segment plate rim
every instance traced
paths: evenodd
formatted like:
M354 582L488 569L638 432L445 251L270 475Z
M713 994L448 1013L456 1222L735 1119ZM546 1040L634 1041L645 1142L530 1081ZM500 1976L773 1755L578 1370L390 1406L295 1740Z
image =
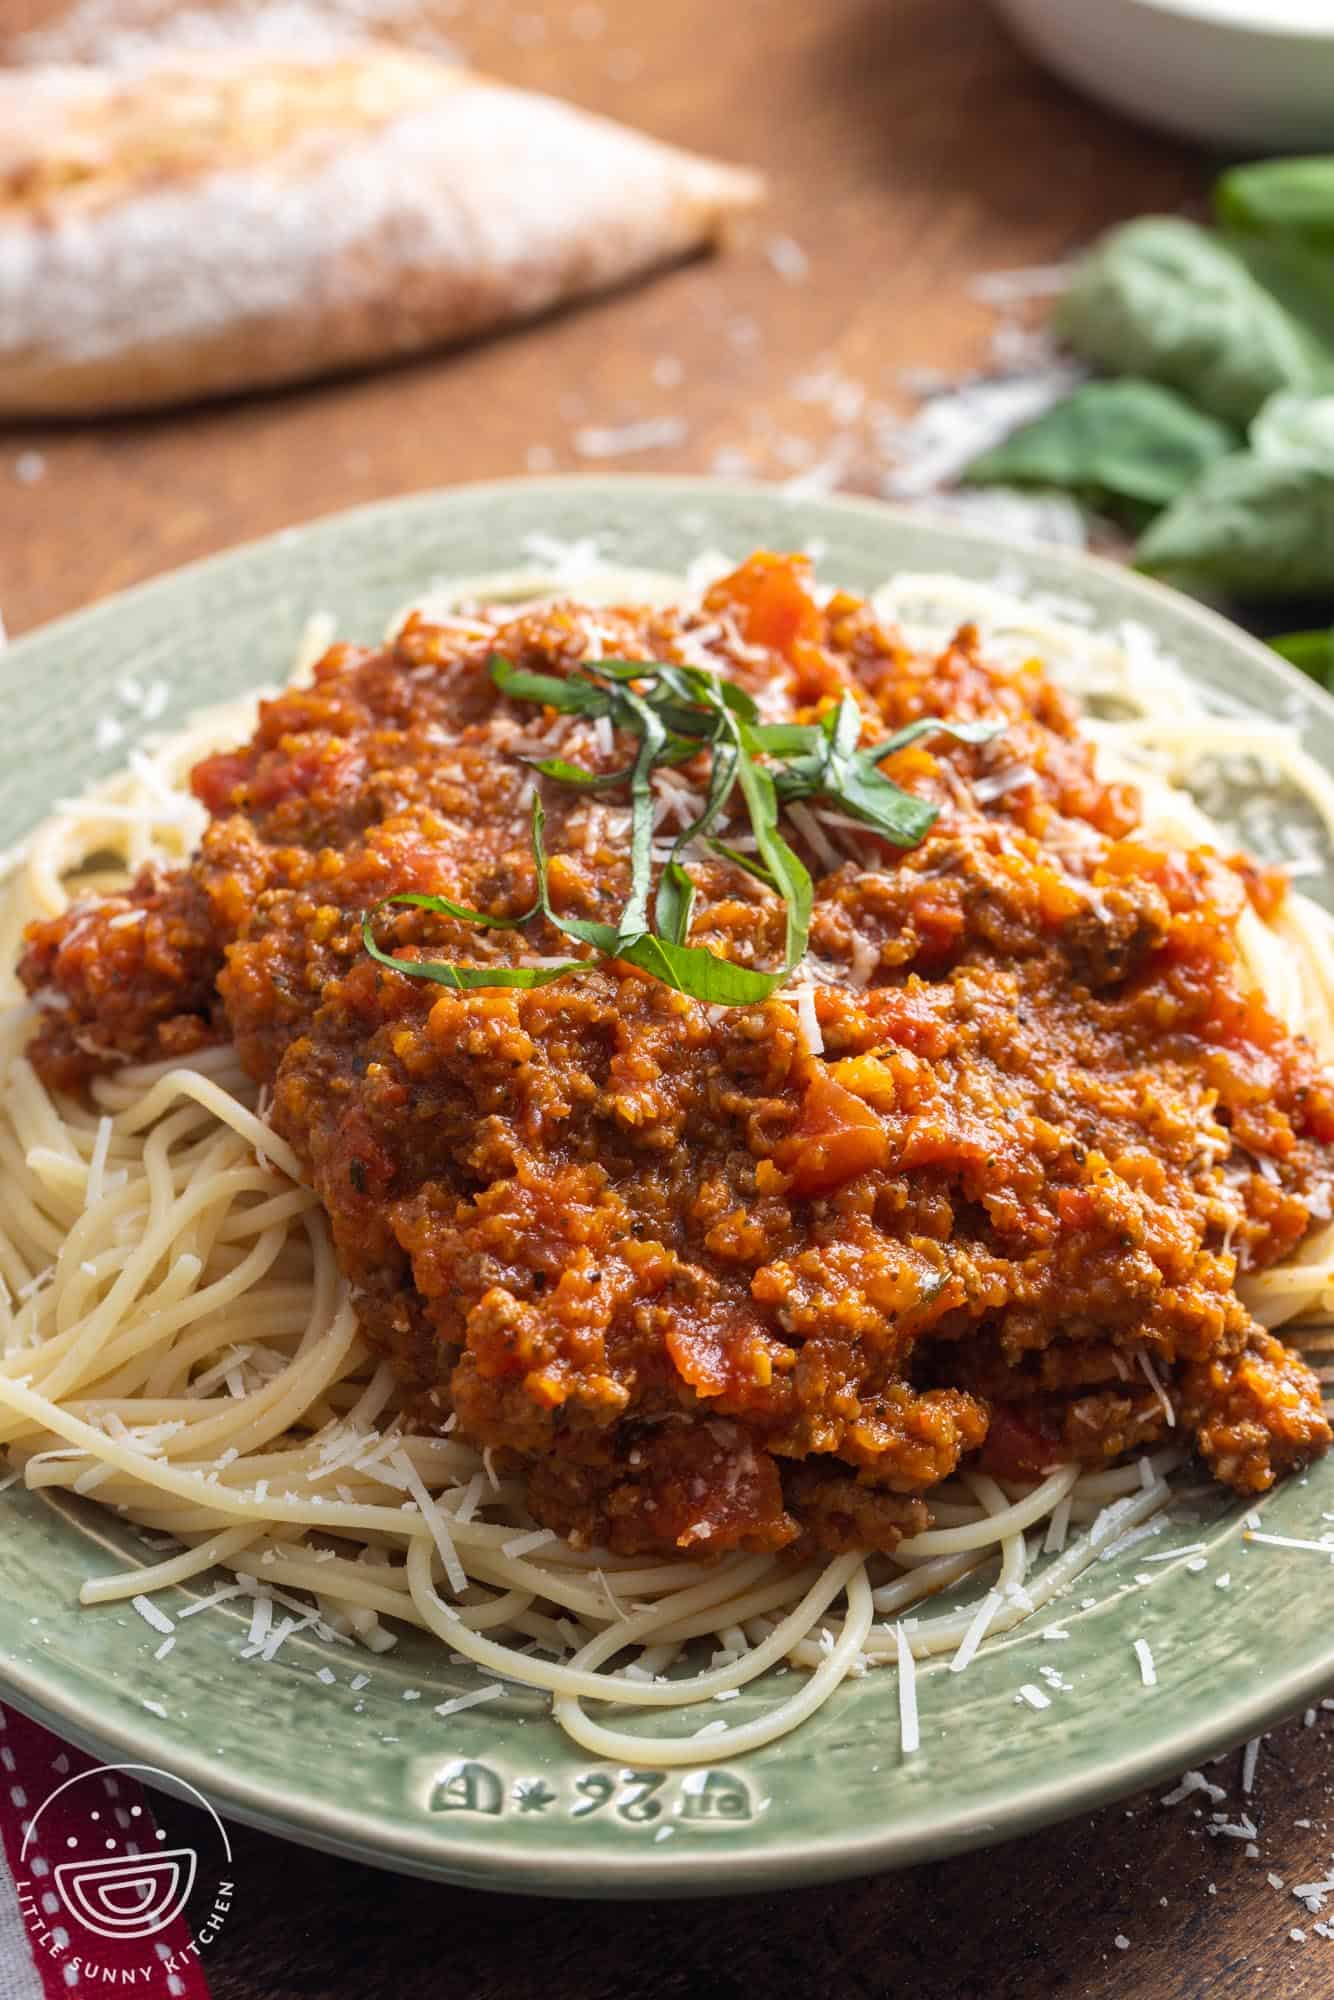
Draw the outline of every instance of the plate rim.
M364 1865L497 1895L536 1895L595 1902L713 1899L873 1876L929 1860L944 1860L1026 1836L1180 1775L1181 1771L1257 1737L1315 1699L1334 1674L1334 1641L1327 1656L1319 1656L1276 1689L1272 1682L1241 1712L1233 1705L1223 1734L1206 1721L1194 1730L1182 1729L1102 1767L1096 1782L1074 1773L1023 1793L985 1819L963 1806L920 1847L897 1829L854 1837L839 1829L760 1853L676 1850L666 1856L630 1847L590 1856L559 1845L532 1855L470 1831L465 1842L413 1835L380 1816L311 1801L294 1792L284 1808L281 1789L269 1781L248 1781L227 1765L166 1739L156 1746L162 1772L194 1785L222 1811L258 1831ZM131 1756L152 1761L154 1730L98 1722L76 1702L49 1701L34 1675L16 1698L9 1681L16 1663L0 1650L1 1699L104 1762Z
M1168 1725L1089 1770L1078 1766L986 1807L961 1803L940 1814L927 1838L888 1819L865 1833L838 1824L750 1852L626 1847L590 1854L564 1843L529 1851L470 1827L450 1837L438 1823L415 1829L380 1809L331 1804L288 1780L253 1777L139 1716L122 1694L72 1691L17 1655L0 1632L0 1697L94 1754L140 1754L191 1781L238 1820L273 1834L371 1865L497 1893L532 1893L597 1900L733 1895L865 1875L1018 1837L1178 1773L1191 1763L1253 1737L1323 1693L1334 1680L1334 1632L1299 1659L1226 1699L1224 1711L1201 1707L1197 1722ZM423 490L328 512L182 564L28 629L0 652L0 676L23 668L27 652L103 619L120 615L261 552L277 555L297 539L337 526L373 530L378 520L515 495L556 512L569 491L606 493L611 515L616 494L628 488L681 501L704 496L792 508L796 526L804 508L849 515L892 538L896 528L938 532L998 562L1038 559L1049 577L1058 569L1076 583L1093 575L1131 608L1136 598L1252 660L1334 718L1334 698L1216 610L1109 560L856 495L791 495L772 484L684 475L589 473L486 480Z
M875 522L943 533L1003 559L1028 558L1062 565L1075 576L1090 573L1196 624L1234 649L1243 647L1289 684L1334 714L1334 696L1218 609L1155 577L1103 555L984 528L923 506L910 506L866 495L789 493L781 483L686 474L572 472L536 476L512 475L425 488L330 510L217 550L115 590L9 637L0 647L0 671L30 644L74 631L87 620L146 601L183 580L203 577L241 557L290 546L294 539L337 524L368 523L407 511L428 511L442 503L518 495L630 489L679 496L704 493L801 509L813 507Z

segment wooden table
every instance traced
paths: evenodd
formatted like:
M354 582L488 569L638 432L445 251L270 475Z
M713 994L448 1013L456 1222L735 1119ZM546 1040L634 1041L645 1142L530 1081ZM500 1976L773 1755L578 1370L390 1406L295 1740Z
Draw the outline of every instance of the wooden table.
M223 545L359 501L434 484L589 464L573 448L578 429L670 414L687 424L679 445L622 461L632 469L790 473L826 453L836 418L801 379L827 367L893 406L897 371L924 365L955 372L984 363L993 317L965 288L971 273L1059 259L1110 219L1199 197L1205 163L1079 103L1033 69L974 0L764 0L439 0L432 20L480 67L632 119L659 135L762 165L772 175L772 208L737 251L502 340L360 380L159 419L10 434L0 440L0 601L13 632ZM1296 1720L1267 1742L1249 1809L1259 1825L1258 1859L1237 1840L1209 1838L1190 1801L1166 1810L1150 1795L1000 1850L889 1878L732 1903L606 1907L504 1902L381 1876L239 1830L236 1914L208 1966L217 2000L379 2000L430 1993L446 2000L608 2000L842 1993L933 2000L1090 2000L1131 1991L1143 2000L1295 2000L1334 1993L1334 1951L1268 1871L1291 1883L1323 1875L1331 1847L1334 1714ZM885 470L862 436L841 483L874 492ZM0 0L0 33L16 33L55 11L41 0ZM810 262L804 282L780 274L773 238L793 238ZM1236 1756L1215 1770L1240 1806Z

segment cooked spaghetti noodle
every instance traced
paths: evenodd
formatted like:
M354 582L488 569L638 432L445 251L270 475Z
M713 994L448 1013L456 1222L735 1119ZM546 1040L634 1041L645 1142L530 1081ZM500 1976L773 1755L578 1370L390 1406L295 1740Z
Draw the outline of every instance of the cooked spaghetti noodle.
M1102 1471L1061 1464L1040 1480L998 1479L967 1464L930 1494L931 1526L902 1540L892 1555L644 1557L573 1546L527 1512L523 1484L459 1438L411 1429L392 1372L367 1341L336 1263L323 1210L230 1045L94 1077L83 1100L49 1091L26 1054L36 1009L12 988L0 1019L0 1170L7 1192L0 1239L0 1437L29 1487L83 1493L171 1543L172 1553L84 1587L90 1605L141 1595L227 1569L265 1615L252 1620L249 1654L269 1659L295 1631L388 1649L398 1623L422 1628L486 1673L550 1693L557 1723L588 1751L622 1761L691 1765L742 1754L797 1726L852 1672L946 1654L962 1670L986 1638L1011 1629L1065 1590L1085 1566L1165 1505L1168 1475L1186 1454L1172 1443ZM993 649L1038 653L1087 700L1119 714L1096 725L1103 764L1123 762L1142 791L1144 835L1196 845L1219 837L1190 795L1172 785L1204 757L1265 756L1334 832L1334 787L1285 732L1207 716L1187 682L1079 629L1036 619L1025 606L956 580L900 578L876 605L923 644L972 617ZM0 910L0 979L16 961L25 923L63 911L72 891L111 890L146 861L188 855L203 822L186 777L205 750L245 738L255 714L250 698L211 714L42 826L12 860ZM1246 971L1285 1020L1334 1058L1334 919L1294 894L1271 924L1249 909L1237 929ZM1334 1221L1308 1236L1296 1256L1246 1281L1245 1302L1266 1327L1334 1308ZM698 1703L724 1698L787 1661L807 1670L739 1727L712 1719L700 1737ZM583 1704L612 1700L624 1709L684 1709L695 1732L649 1743L626 1726L593 1720ZM918 1616L924 1601L977 1572L986 1592L958 1609ZM429 608L435 616L487 592L474 585ZM598 596L619 597L623 580L608 576Z

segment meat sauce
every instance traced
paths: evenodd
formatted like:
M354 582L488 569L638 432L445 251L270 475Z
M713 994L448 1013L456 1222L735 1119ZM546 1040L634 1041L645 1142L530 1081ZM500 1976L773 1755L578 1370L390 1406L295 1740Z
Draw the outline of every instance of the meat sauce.
M929 1491L966 1459L1012 1478L1182 1439L1233 1489L1256 1493L1330 1444L1314 1375L1240 1303L1234 1281L1291 1253L1334 1196L1334 1094L1313 1053L1245 986L1234 930L1246 900L1271 915L1282 878L1207 850L1165 850L1138 833L1134 791L1100 782L1070 703L1035 664L999 666L967 626L938 658L916 655L855 596L816 594L802 559L758 554L689 611L546 606L496 625L412 623L385 649L332 648L307 686L265 703L251 743L201 762L192 783L212 818L194 861L30 929L21 972L34 994L53 996L31 1051L47 1082L74 1091L109 1064L169 1058L229 1035L319 1192L368 1337L393 1361L418 1427L456 1426L523 1476L536 1519L619 1552L886 1549L927 1523ZM920 717L1005 719L1004 734L980 746L920 737L881 768L941 809L922 844L905 852L823 810L783 826L817 880L809 965L820 1052L809 1047L796 999L711 1008L618 961L534 989L447 990L381 967L362 948L361 914L393 892L427 891L500 917L534 903L527 756L552 753L614 773L634 752L592 723L503 699L487 675L489 655L565 677L601 652L710 665L756 695L767 720L815 720L849 691L863 709L866 743ZM628 797L544 786L553 908L613 923L628 895ZM697 858L691 943L761 968L782 962L783 909L775 894L727 859ZM473 965L570 956L570 940L544 921L500 931L399 907L376 919L385 951ZM707 754L657 782L667 841L707 779Z

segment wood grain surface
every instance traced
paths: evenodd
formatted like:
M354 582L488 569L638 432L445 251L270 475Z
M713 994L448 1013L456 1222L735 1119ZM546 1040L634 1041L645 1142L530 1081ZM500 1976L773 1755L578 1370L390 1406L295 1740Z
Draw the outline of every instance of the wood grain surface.
M430 27L491 73L630 119L658 135L765 167L773 182L771 207L733 252L498 340L373 376L161 418L0 435L0 606L14 632L197 555L352 503L429 486L540 469L747 470L776 478L823 465L857 395L831 411L829 370L890 411L899 403L898 370L985 366L994 316L966 290L972 273L1058 259L1111 219L1199 198L1208 163L1106 117L1041 76L972 0L438 0L434 13L394 27L411 39ZM1289 1892L1330 1865L1334 1713L1278 1730L1263 1749L1253 1798L1241 1800L1236 1754L1209 1772L1258 1823L1257 1850L1208 1830L1192 1799L1168 1809L1150 1795L992 1852L876 1880L741 1901L611 1907L506 1901L394 1879L238 1829L236 1914L207 1964L216 2000L629 2000L849 1995L849 2000L1103 2000L1315 2000L1334 1993L1334 1950ZM628 458L589 459L584 431L658 417L679 419L679 442ZM847 432L840 484L878 492L886 470L871 424ZM0 44L52 17L47 0L0 0ZM792 258L774 238L798 243L810 268L794 282ZM165 1816L186 1837L189 1813L168 1803ZM957 1754L968 1756L964 1709Z

